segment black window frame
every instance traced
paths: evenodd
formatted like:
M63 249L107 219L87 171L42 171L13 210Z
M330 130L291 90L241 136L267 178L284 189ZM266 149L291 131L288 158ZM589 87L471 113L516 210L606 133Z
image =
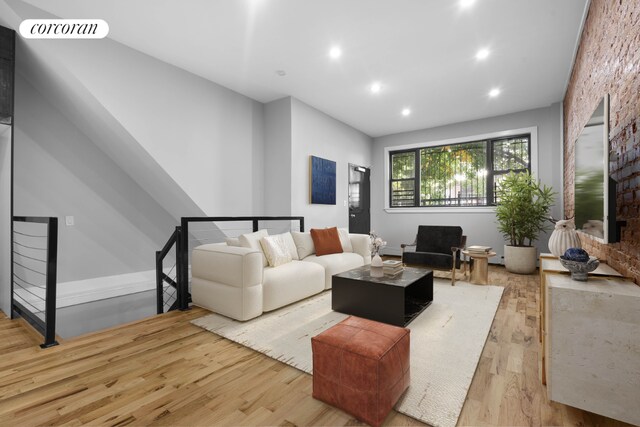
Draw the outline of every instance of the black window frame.
M531 133L523 133L514 135L477 139L450 144L429 145L419 146L415 148L388 151L389 169L389 175L388 186L389 192L388 207L392 209L415 208L430 209L428 208L459 207L466 208L491 207L497 205L495 198L496 188L495 178L508 173L512 171L517 173L520 172L531 171ZM421 150L431 148L472 144L477 144L480 143L486 143L486 168L487 172L486 179L486 204L480 205L453 204L437 205L420 205L420 189L421 175L420 154ZM497 142L519 138L527 138L528 163L525 168L497 170L494 169L494 147ZM393 179L393 156L397 154L407 153L414 152L414 177L409 179ZM401 181L409 181L414 179L414 201L413 205L393 205L393 183Z
M419 199L419 190L420 184L419 175L419 171L416 167L419 163L419 159L416 157L420 154L416 150L412 149L408 149L404 150L397 150L389 154L390 164L389 178L390 198L393 191L393 183L398 182L414 181L414 203L417 196ZM393 163L392 165L393 155L403 154L406 153L414 153L414 174L413 178L404 178L394 179L393 176ZM394 206L397 208L401 208L412 207L414 206Z

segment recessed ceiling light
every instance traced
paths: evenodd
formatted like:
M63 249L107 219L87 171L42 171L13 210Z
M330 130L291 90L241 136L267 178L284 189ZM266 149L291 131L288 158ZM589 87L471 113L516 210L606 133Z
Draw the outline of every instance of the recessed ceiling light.
M286 71L284 70L276 70L276 74L281 77L286 76Z
M479 60L483 60L487 58L489 56L490 52L488 49L480 49L476 54L476 59Z
M378 82L374 82L371 86L370 88L371 92L375 94L376 93L380 92L381 88L381 84Z
M459 5L461 9L465 9L471 7L475 2L475 0L460 0L459 3Z
M336 46L335 46L331 48L329 52L329 56L333 59L337 59L342 55L342 51L340 47Z
M497 97L501 92L499 88L494 88L490 90L489 95L491 97Z
M404 108L401 112L402 115L405 116L409 116L411 114L411 110L408 108Z

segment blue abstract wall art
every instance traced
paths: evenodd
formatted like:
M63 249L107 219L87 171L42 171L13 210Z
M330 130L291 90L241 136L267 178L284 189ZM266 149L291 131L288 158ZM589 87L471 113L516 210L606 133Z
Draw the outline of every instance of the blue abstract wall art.
M336 162L314 156L310 156L310 182L311 204L321 204L336 205Z

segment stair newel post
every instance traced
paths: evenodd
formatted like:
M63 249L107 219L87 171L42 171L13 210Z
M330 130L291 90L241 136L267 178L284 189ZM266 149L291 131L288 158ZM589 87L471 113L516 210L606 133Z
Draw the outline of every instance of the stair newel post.
M162 276L163 272L162 257L162 251L156 251L156 290L157 310L157 314L162 314L164 310L163 309L163 281Z
M180 230L177 230L178 234L176 242L176 253L179 254L176 259L179 265L177 265L178 273L177 277L179 281L177 285L178 289L178 295L179 301L178 308L182 311L188 310L188 297L187 299L189 283L188 274L189 260L188 219L183 217L181 220L181 225Z
M48 219L47 228L47 262L45 310L45 332L44 336L45 340L41 347L46 348L59 345L55 338L56 324L56 303L57 293L56 289L57 283L57 252L58 230L58 220L54 216Z

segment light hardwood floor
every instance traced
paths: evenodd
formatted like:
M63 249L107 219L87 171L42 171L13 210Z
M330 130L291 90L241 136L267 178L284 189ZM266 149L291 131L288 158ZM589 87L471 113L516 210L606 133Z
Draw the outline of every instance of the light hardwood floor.
M45 350L38 348L39 341L19 323L4 318L0 319L0 426L60 425L248 425L360 425L357 419L311 398L312 376L191 325L188 321L206 314L205 310L195 308L187 312L174 312L65 341L62 345ZM538 280L536 275L520 276L508 274L502 267L490 267L490 283L502 285L506 287L459 420L459 425L537 426L542 425L587 426L616 426L625 424L583 411L547 401L545 389L538 380L538 351L537 322ZM410 418L392 411L384 425L423 425Z

